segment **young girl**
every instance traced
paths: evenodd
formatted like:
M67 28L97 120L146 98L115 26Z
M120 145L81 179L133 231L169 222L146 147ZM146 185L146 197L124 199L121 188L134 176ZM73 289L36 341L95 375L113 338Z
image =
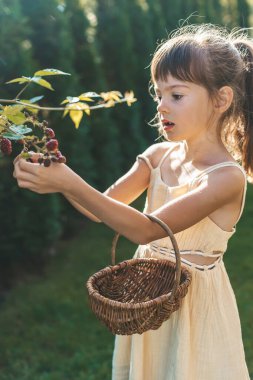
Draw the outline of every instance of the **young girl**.
M175 260L170 240L159 225L151 221L142 213L128 205L147 189L147 200L144 212L156 216L166 223L174 233L180 248L182 261L192 273L192 282L180 308L157 330L149 331L141 335L117 336L113 359L113 380L249 380L242 339L240 321L235 297L223 261L229 238L234 234L244 206L247 180L253 177L253 44L247 37L239 33L229 34L225 30L209 25L183 27L157 49L151 62L151 76L157 103L159 131L166 140L153 145L140 155L130 170L104 193L99 192L90 186L67 166L63 164L53 164L48 168L16 158L14 175L17 179L19 186L40 193L60 192L81 212L97 222L102 222L139 245L134 257L154 257Z

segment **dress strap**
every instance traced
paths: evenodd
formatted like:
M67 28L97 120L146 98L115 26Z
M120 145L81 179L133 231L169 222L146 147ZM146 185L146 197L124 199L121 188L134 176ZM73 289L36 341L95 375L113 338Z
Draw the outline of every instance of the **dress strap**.
M224 162L216 164L204 170L194 178L194 180L199 179L205 175L217 169L222 167L233 166L238 167L238 168L244 175L246 179L246 174L244 170L238 163L231 161L226 161L228 162Z
M161 158L157 166L158 169L162 164L165 159L174 148L178 146L178 144L172 144L169 148Z
M177 145L178 144L172 144L162 157L159 162L157 166L155 167L158 168L159 168L164 160L167 156ZM140 159L139 158L144 160L150 169L151 170L155 169L152 167L154 166L152 166L150 161L145 155L141 154L137 156L136 159Z
M147 164L151 171L152 169L153 171L153 168L150 162L150 161L146 156L142 155L138 155L136 158L137 160L140 159L144 160L146 164Z
M242 167L239 164L232 161L227 161L229 162L225 162L214 165L202 171L201 173L194 177L191 183L191 186L193 186L197 179L198 180L199 180L207 174L219 168L223 167L232 166L236 167L243 173L245 181L243 194L240 211L239 215L235 224L238 222L242 214L244 208L246 196L247 186L247 177L246 173Z

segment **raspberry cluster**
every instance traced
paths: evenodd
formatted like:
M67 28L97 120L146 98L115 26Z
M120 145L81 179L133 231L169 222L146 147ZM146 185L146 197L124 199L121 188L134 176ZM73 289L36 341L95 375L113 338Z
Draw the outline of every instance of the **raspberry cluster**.
M45 137L46 141L45 146L46 151L44 151L43 155L38 159L38 163L40 164L44 164L45 167L49 167L51 163L51 162L66 163L66 159L58 149L58 141L59 140L55 139L55 135L54 131L50 128L46 127L44 130ZM44 120L44 126L47 125Z
M45 167L49 167L51 163L51 162L66 163L66 159L65 156L63 156L59 150L55 151L51 151L44 153L44 155L43 156L38 158L38 163L40 164L44 164ZM53 140L56 141L58 140Z
M23 139L19 140L15 140L19 143L23 145L23 148L20 155L28 161L33 162L31 157L30 150L40 154L38 161L38 163L46 167L50 166L51 162L66 163L66 158L62 154L58 148L58 141L55 137L55 133L52 129L48 127L48 123L46 120L39 122L36 117L26 114L28 123L32 123L34 127L39 127L41 137L35 136L23 136ZM12 144L11 140L7 138L0 135L0 148L1 152L5 155L10 155L12 152Z

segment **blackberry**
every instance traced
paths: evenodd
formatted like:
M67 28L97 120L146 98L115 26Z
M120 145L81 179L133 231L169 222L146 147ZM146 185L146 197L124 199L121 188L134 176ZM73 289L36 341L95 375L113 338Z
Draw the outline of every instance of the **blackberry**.
M10 155L12 152L12 144L10 140L6 138L3 138L0 143L0 148L3 154L8 155Z
M56 151L58 148L58 140L54 139L49 140L46 144L46 147L48 151Z
M46 128L45 131L46 136L50 138L51 139L53 139L55 137L55 133L54 133L53 129L49 128Z
M66 159L65 156L60 156L58 159L58 163L66 163Z
M42 157L39 157L38 160L38 162L40 165L43 164L44 160Z
M49 167L51 163L51 160L48 158L44 160L44 165L45 167Z

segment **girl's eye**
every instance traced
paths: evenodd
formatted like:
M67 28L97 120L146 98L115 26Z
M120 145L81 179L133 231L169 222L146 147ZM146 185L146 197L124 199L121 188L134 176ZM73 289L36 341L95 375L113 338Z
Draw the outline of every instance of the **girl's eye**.
M179 94L178 94L174 94L172 95L175 100L179 100L184 96Z

